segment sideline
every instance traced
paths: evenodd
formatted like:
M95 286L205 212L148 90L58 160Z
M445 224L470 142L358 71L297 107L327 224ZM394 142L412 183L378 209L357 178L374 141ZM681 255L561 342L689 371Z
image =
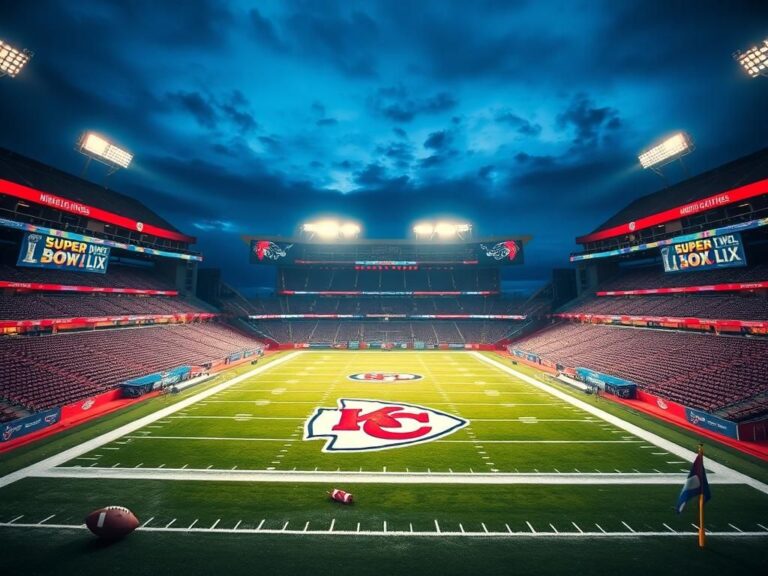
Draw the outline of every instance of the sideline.
M546 485L679 485L686 477L682 473L484 473L372 472L342 471L267 471L261 470L138 468L59 467L37 472L33 476L49 478L142 480L257 482L282 483L329 483L338 482L386 484L431 484L498 485L525 484ZM714 474L709 484L742 484L738 480Z
M50 468L57 466L139 429L154 422L186 408L202 400L218 393L253 376L257 375L273 367L294 358L302 352L297 351L276 359L268 363L181 401L92 439L29 466L16 471L0 478L0 488L27 477L36 476Z
M169 532L178 533L267 535L359 537L435 537L525 539L536 538L555 539L629 538L633 539L646 537L659 538L693 537L698 533L694 531L636 531L631 529L625 532L589 531L536 531L529 525L531 531L514 531L506 524L507 531L465 531L461 525L459 531L441 529L440 525L435 520L435 531L403 531L387 530L387 522L384 520L382 531L362 530L333 530L333 524L328 528L310 530L308 521L303 529L287 529L288 521L280 529L242 528L192 527L154 527L144 526L137 528L137 532ZM89 530L84 524L56 524L0 523L0 528L59 530ZM768 536L768 531L707 531L707 536L730 539L735 538L763 538Z
M677 456L691 462L696 458L695 453L642 428L604 411L592 405L554 388L478 352L471 352L477 359L507 373L580 409L628 432ZM727 467L707 457L706 468L718 474L726 476L733 483L745 484L763 493L768 495L768 485L737 471Z

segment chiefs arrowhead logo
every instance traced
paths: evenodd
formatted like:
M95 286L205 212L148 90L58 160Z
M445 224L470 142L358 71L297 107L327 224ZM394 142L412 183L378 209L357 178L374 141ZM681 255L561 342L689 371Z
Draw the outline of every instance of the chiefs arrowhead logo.
M412 381L418 380L422 378L420 374L385 372L368 372L364 373L349 374L348 379L355 381L382 382L389 382Z
M338 399L338 408L317 408L305 424L304 440L328 438L322 452L341 452L374 451L400 447L432 441L450 434L468 425L469 421L440 411L416 405L374 400L352 399Z

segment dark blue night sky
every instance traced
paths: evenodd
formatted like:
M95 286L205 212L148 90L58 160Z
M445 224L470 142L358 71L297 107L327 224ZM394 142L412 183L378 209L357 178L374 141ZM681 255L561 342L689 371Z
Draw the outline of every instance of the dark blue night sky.
M368 237L405 237L415 219L449 214L473 222L479 235L533 234L525 268L514 271L519 284L546 281L553 266L565 266L576 235L592 230L631 199L662 187L663 181L638 167L636 154L659 137L683 128L693 136L697 150L685 160L692 174L703 171L768 145L768 78L748 79L730 55L768 37L768 2L614 0L605 2L524 0L308 1L257 2L204 0L187 2L45 0L0 3L0 38L37 53L21 76L0 80L0 145L78 174L83 160L72 148L83 129L98 130L137 154L133 167L111 178L113 188L138 197L185 232L198 236L208 265L222 266L225 278L244 289L260 282L247 265L247 249L238 236L244 233L291 234L300 221L324 213L358 218ZM671 169L671 181L683 177L678 169ZM89 176L98 182L101 176L92 168Z

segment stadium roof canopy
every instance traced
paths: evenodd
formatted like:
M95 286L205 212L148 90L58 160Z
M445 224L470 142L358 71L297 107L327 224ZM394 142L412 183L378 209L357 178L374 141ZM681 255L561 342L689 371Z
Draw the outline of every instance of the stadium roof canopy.
M681 206L758 181L768 178L768 147L759 151L678 183L637 199L621 210L594 230L592 234L631 222Z
M70 174L0 147L0 179L6 180L123 216L147 224L175 232L180 232L167 221L148 208L138 200Z

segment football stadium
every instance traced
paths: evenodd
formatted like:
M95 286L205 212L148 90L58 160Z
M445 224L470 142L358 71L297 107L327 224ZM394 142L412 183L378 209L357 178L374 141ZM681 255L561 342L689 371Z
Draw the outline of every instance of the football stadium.
M628 161L647 189L630 195L620 179L599 193L600 174L587 171L591 194L573 200L589 208L572 216L552 202L543 228L534 218L536 198L521 201L514 218L502 212L474 220L461 217L453 197L415 219L403 210L398 232L367 233L395 196L361 208L314 211L260 197L247 227L197 215L194 192L175 197L174 182L100 131L84 130L62 163L37 138L0 146L0 529L2 574L403 574L756 574L765 570L768 521L768 147L754 145L714 162L692 164L696 146L685 130L659 140ZM4 41L0 45L3 90L37 91L53 69L45 58ZM743 84L763 82L768 40L726 62ZM286 48L285 32L255 8L249 15L276 50ZM405 124L429 105L413 96L394 119ZM83 11L108 23L108 3L81 3ZM212 97L207 121L237 113ZM207 190L200 161L187 167ZM432 132L423 146L440 154L439 138ZM318 129L335 125L324 106ZM564 227L573 247L554 241ZM189 206L168 208L167 198L181 198ZM219 198L232 179L222 171ZM545 260L543 247L555 246L554 261ZM367 16L357 13L351 20L365 29ZM464 209L485 201L466 195ZM239 221L235 204L224 218ZM528 285L543 269L544 281Z

